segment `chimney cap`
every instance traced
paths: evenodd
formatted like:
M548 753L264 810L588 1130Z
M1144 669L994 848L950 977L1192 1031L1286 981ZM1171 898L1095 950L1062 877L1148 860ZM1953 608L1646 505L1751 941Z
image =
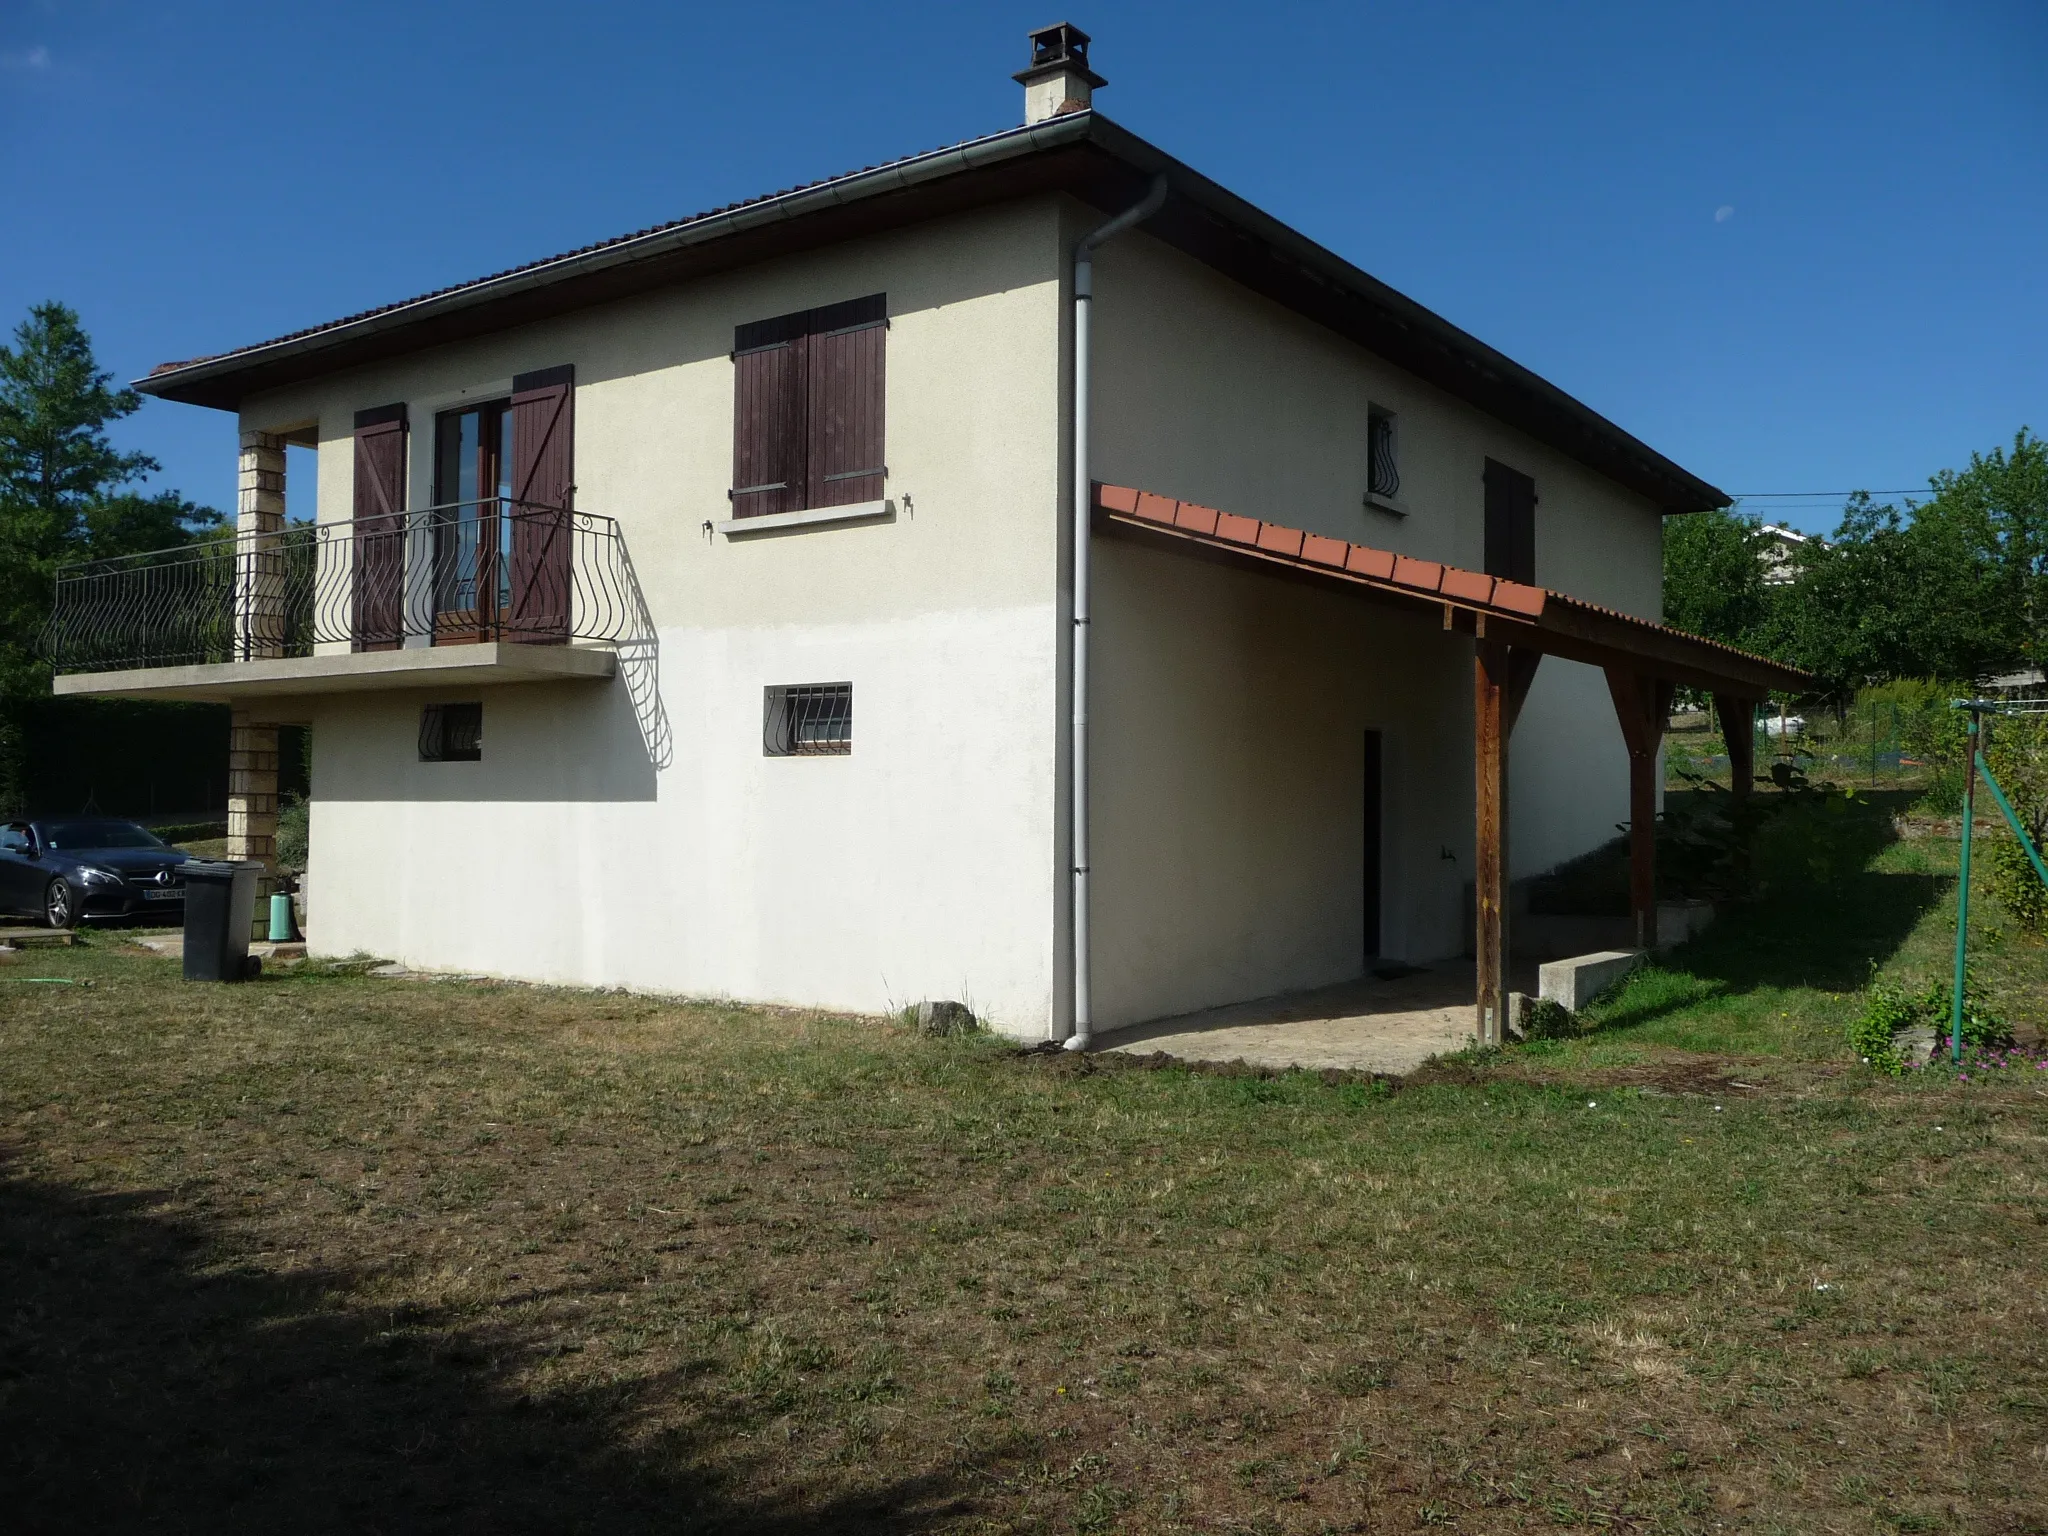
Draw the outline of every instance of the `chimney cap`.
M1089 34L1065 21L1034 30L1029 34L1032 50L1031 64L1012 78L1027 86L1061 72L1076 73L1083 77L1091 88L1102 88L1108 83L1090 68L1088 58Z

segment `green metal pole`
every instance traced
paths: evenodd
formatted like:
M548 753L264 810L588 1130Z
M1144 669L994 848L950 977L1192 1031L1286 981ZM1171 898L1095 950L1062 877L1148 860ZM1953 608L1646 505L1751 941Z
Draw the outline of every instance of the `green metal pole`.
M1971 868L1973 806L1980 716L1973 710L1969 718L1966 781L1962 815L1957 930L1954 965L1951 1016L1951 1042L1952 1062L1959 1065L1964 1004L1969 888Z
M1994 796L1995 801L2043 883L2048 885L2048 867L1991 771L1983 755L1979 753L1976 758L1977 769Z

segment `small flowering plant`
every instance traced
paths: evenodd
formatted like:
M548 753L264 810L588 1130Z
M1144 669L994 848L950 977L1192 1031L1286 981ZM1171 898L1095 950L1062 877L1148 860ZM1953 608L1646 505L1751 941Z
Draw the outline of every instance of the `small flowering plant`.
M1948 1039L1944 1036L1938 1041L1935 1053L1927 1062L1909 1065L1906 1070L1938 1077L1952 1075L1955 1081L1962 1082L1977 1080L2008 1081L2037 1074L2048 1076L2048 1047L2006 1044L1974 1044L1965 1038L1959 1062L1951 1058Z
M1909 992L1898 984L1874 978L1865 992L1863 1010L1847 1025L1847 1043L1865 1064L1886 1075L1898 1076L1915 1064L1901 1045L1907 1031L1932 1032L1935 1058L1948 1064L1947 1047L1951 1026L1952 993L1949 986L1938 979L1919 992ZM1961 1036L1964 1051L1986 1059L2007 1054L2016 1048L2010 1025L1990 1007L1973 974L1964 982Z

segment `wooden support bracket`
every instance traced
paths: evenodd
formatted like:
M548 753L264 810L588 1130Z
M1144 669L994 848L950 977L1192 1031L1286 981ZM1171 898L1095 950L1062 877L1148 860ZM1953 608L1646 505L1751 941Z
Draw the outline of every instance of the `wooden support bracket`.
M1730 761L1731 793L1738 800L1749 795L1754 777L1755 714L1757 700L1716 692L1712 697L1717 720L1725 740Z
M1631 905L1636 946L1645 950L1654 946L1656 929L1655 832L1658 752L1670 709L1674 686L1669 681L1617 668L1607 668L1606 677L1630 760L1630 799Z

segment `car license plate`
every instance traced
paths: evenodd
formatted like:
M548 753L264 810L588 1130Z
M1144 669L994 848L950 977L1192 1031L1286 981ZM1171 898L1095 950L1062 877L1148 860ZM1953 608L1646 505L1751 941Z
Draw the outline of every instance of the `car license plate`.
M179 886L170 888L155 888L145 889L142 893L145 900L154 901L182 900L184 895L183 887Z

